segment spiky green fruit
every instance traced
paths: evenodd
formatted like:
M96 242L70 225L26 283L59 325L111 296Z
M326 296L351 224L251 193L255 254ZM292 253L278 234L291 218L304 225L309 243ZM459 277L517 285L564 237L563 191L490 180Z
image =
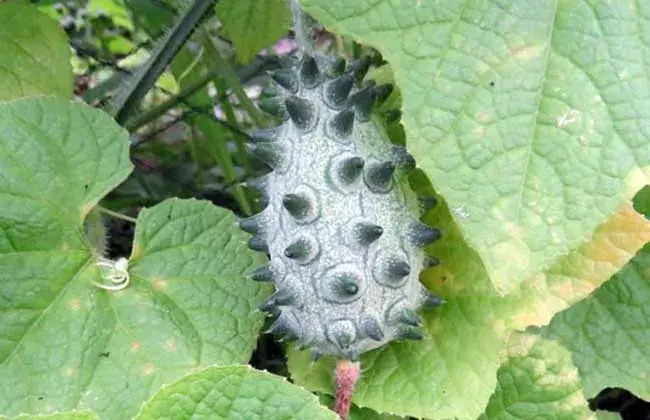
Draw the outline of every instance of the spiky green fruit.
M379 120L371 113L375 103L386 99L393 87L387 85L376 86L370 82L361 90L354 84L367 70L366 61L354 62L346 71L344 61L322 56L305 56L270 75L277 86L278 96L264 102L261 107L286 121L279 127L251 135L252 150L274 169L265 178L247 183L262 193L266 206L262 212L239 223L242 229L255 235L250 240L251 248L271 254L271 262L250 274L254 281L273 281L276 291L261 308L277 317L269 331L283 336L283 340L297 340L299 348L311 348L315 358L325 354L354 359L360 354L394 340L421 338L418 308L441 305L442 300L428 292L419 282L419 273L437 260L426 257L421 247L437 239L441 232L420 222L416 210L422 206L407 185L405 172L415 168L415 161L403 148L391 144ZM400 113L389 114L389 123L395 123Z

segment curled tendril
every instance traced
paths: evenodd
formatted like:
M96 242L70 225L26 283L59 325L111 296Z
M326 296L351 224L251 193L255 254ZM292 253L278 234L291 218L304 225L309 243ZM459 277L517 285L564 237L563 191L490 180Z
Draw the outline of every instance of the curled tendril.
M99 269L103 283L93 282L95 286L105 290L114 291L124 290L130 283L130 275L128 271L128 259L122 257L115 261L104 258L99 258L95 264Z

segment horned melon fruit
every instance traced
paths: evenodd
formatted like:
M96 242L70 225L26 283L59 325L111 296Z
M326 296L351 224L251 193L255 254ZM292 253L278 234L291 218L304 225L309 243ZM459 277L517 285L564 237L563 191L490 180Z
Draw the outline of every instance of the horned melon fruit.
M279 127L255 132L251 137L251 151L273 169L269 174L248 184L259 191L265 208L259 214L240 220L240 227L253 235L249 242L250 248L270 254L270 263L253 271L250 276L253 280L273 282L276 291L261 308L276 318L269 331L281 335L284 340L297 340L299 348L311 348L314 359L326 355L355 360L362 353L394 340L421 338L419 308L441 305L442 300L425 289L417 279L421 270L437 262L426 256L421 247L441 237L441 232L418 221L419 201L406 181L406 173L415 167L415 161L402 146L395 146L387 136L381 117L372 112L375 105L385 100L392 90L392 85L376 85L371 81L360 83L369 66L369 59L358 60L346 68L346 61L323 55L289 59L284 67L272 73L276 96L263 101L259 107L285 121Z

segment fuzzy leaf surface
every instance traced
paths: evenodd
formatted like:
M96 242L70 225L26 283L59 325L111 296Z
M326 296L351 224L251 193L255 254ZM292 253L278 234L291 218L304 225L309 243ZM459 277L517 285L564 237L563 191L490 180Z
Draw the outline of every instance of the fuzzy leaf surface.
M576 367L572 364L570 352L558 344L535 335L515 334L509 342L507 360L497 371L497 385L484 414L480 415L479 420L503 420L545 418L553 418L554 420L595 419L594 413L590 412L587 402L582 394L582 387Z
M249 359L263 318L257 308L268 294L265 287L246 280L242 274L263 262L264 258L246 249L245 234L237 230L233 214L206 201L170 199L140 213L137 224L130 270L133 283L128 289L108 296L113 315L110 341L104 346L102 362L95 367L92 380L81 404L92 408L106 418L126 418L134 415L141 404L163 385L174 381L188 373L216 364L246 363Z
M627 203L620 208L615 217L599 228L590 242L561 260L544 274L529 279L514 293L502 298L495 290L479 257L463 239L460 230L453 221L449 210L442 205L425 217L428 222L445 230L447 238L431 246L431 254L441 258L442 264L423 273L422 279L430 289L447 300L446 304L425 314L425 335L421 342L394 343L361 356L364 373L359 380L353 399L355 404L381 412L433 419L475 419L482 413L496 385L497 370L504 360L507 340L513 332L531 325L544 325L559 311L588 295L632 258L637 250L650 240L650 224ZM332 393L331 378L334 361L325 359L311 366L308 352L291 351L289 361L292 378L299 384L315 391Z
M51 95L67 98L71 97L73 89L73 76L70 60L70 51L65 34L56 21L41 12L33 5L14 2L0 4L0 74L0 101L39 95Z
M5 420L97 420L98 416L94 412L87 410L81 411L70 411L58 413L43 415L22 415L9 419L4 417L0 417L0 419Z
M650 243L642 249L628 265L587 298L555 316L546 331L547 336L554 339L570 350L583 382L585 395L593 397L606 387L618 387L626 389L644 400L650 400L650 358L647 350L650 343L650 317L648 313L650 306Z
M170 200L139 214L133 253L130 264L131 283L126 289L112 293L94 286L102 281L99 269L94 263L96 255L84 235L84 218L100 199L128 176L132 167L128 157L129 140L126 132L105 114L87 106L49 97L0 103L0 166L2 170L0 189L0 415L12 416L92 409L102 418L131 418L158 387L208 365L247 362L263 319L256 309L267 294L264 288L245 280L241 274L264 259L245 249L245 235L234 226L234 215L205 202Z
M223 419L268 419L287 420L291 419L334 420L338 418L335 413L322 406L314 395L303 389L290 383L282 377L265 372L255 370L247 366L224 366L210 368L187 376L176 382L160 390L143 408L135 420L196 418Z
M647 63L650 59L646 26L650 11L648 2L628 2L560 0L522 1L468 0L422 1L328 0L304 0L304 7L329 29L378 48L391 65L403 97L403 118L408 146L422 168L453 211L454 218L471 246L478 252L497 291L504 293L515 290L518 283L550 266L553 262L589 239L596 228L614 214L620 204L646 183L650 158L650 83Z
M217 3L217 16L223 25L223 30L233 43L238 61L245 63L254 58L257 53L264 48L269 47L283 36L287 35L291 20L290 10L288 6L289 2L284 0L224 0Z

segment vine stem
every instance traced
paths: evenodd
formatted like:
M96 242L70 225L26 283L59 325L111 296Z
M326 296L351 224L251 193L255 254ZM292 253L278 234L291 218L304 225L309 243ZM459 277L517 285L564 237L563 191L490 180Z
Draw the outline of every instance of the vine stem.
M99 205L96 205L97 209L101 212L113 217L119 219L135 224L138 220L134 218L123 214L122 213L116 212Z
M347 360L342 360L337 363L335 370L335 405L334 410L339 416L341 420L347 420L350 411L352 396L355 385L360 376L360 363Z

